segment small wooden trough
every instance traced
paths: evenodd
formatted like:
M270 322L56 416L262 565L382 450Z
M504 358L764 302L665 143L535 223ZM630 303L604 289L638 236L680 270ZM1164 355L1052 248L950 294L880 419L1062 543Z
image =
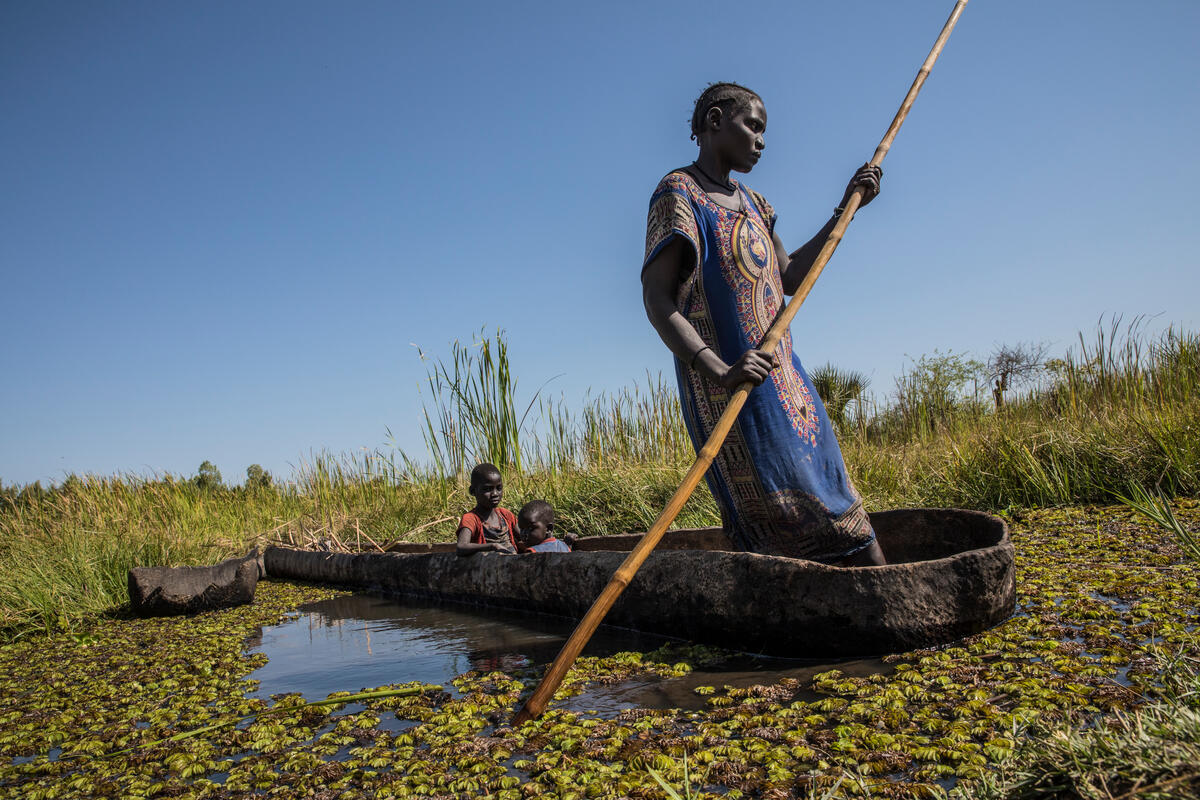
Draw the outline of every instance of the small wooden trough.
M719 528L669 531L607 615L605 623L754 653L801 658L875 655L943 644L997 625L1013 613L1016 598L1013 549L1004 520L981 512L951 509L912 509L873 513L870 518L889 564L881 567L838 568L796 559L737 552ZM382 591L390 594L536 611L580 619L642 534L581 538L574 552L514 556L490 553L459 558L451 545L397 545L402 552L345 554L270 547L263 556L267 576Z
M259 552L255 548L245 556L232 558L210 566L160 567L138 567L128 570L127 580L131 611L144 616L155 616L194 613L246 604L253 601L256 587L262 568Z

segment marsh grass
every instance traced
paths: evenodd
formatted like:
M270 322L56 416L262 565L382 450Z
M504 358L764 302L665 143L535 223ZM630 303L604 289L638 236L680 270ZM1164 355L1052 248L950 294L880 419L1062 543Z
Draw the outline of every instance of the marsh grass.
M1012 505L1040 506L1085 502L1105 502L1131 485L1161 487L1169 496L1200 494L1200 336L1170 329L1156 338L1146 334L1139 319L1124 327L1116 319L1089 339L1084 337L1061 358L1048 363L1046 381L995 410L976 391L965 396L928 390L928 384L949 385L944 376L924 377L907 373L897 393L907 398L845 428L841 439L842 451L860 489L873 507L944 504L997 509ZM926 409L923 397L933 397Z
M203 564L272 543L306 545L321 541L338 549L373 550L398 540L451 541L460 515L471 506L465 478L408 480L393 453L370 453L340 457L319 453L298 465L293 481L270 488L198 488L194 482L169 476L153 479L128 476L105 478L87 476L57 490L0 490L0 628L9 634L66 627L78 618L119 607L127 601L126 573L134 566ZM560 528L584 535L646 529L682 479L688 464L616 465L596 472L570 468L506 474L508 504L538 496L554 504ZM717 518L716 507L707 491L697 492L680 516L680 525L702 526Z
M69 482L59 490L5 495L0 501L0 624L7 628L19 628L34 622L42 626L61 625L85 611L95 611L120 605L127 598L125 577L128 567L149 564L204 563L242 548L253 533L271 527L272 519L263 503L229 502L224 493L207 492L191 483L171 479L148 481L132 477L102 478L91 476ZM276 499L268 491L262 498Z
M479 336L470 345L454 344L448 362L425 355L429 388L423 423L429 453L421 458L395 448L345 455L315 453L295 467L293 478L269 487L204 487L181 477L71 477L58 487L0 487L0 627L10 634L67 625L82 616L118 607L126 601L126 571L135 565L208 563L274 541L300 545L322 540L337 548L372 550L397 540L450 541L461 513L470 506L466 473L477 459L505 464L506 506L541 497L554 504L561 529L582 535L645 530L657 516L695 458L671 380L649 375L641 384L590 399L577 413L539 389L519 399L503 335ZM848 469L870 507L953 506L988 509L1109 501L1132 486L1159 487L1168 496L1200 496L1200 336L1173 330L1152 338L1137 319L1132 325L1108 324L1048 365L1045 380L997 410L968 383L969 359L949 353L917 361L888 405L856 402L838 430ZM703 484L675 521L678 527L718 524L720 512Z

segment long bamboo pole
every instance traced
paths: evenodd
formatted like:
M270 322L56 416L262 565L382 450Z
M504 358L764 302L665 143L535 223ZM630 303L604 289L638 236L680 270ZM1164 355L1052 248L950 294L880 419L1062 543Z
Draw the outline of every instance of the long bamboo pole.
M540 716L572 665L601 622L683 507L711 464L736 420L753 386L748 381L737 388L693 465L663 511L622 564L575 629L533 693L514 717L513 724L517 725ZM775 349L827 263L838 246L862 199L863 189L856 188L844 206L844 210L809 271L792 297L778 315L758 348L769 352ZM869 163L877 167L884 158L963 10L968 0L957 0L949 17Z

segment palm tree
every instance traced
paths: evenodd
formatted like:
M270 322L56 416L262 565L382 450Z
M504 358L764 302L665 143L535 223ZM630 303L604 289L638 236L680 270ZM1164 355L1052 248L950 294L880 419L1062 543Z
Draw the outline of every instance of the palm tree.
M831 364L826 363L809 373L814 387L824 403L828 415L839 430L845 425L846 410L849 403L859 398L869 385L869 379L862 373L850 370L842 370Z

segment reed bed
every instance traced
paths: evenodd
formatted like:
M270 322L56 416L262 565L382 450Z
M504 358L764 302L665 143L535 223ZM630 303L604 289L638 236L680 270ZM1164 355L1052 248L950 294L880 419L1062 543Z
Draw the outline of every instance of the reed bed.
M1116 319L1088 339L1083 336L1062 358L1046 362L1043 381L999 407L981 398L979 389L956 395L945 380L919 371L901 376L894 403L868 416L862 413L842 430L841 444L847 462L872 506L917 505L956 505L993 510L1011 505L1039 506L1111 501L1132 486L1155 487L1172 496L1200 494L1200 336L1170 329L1156 338L1144 334L1140 319L1124 327Z
M398 540L448 541L460 514L471 505L466 476L474 462L493 461L504 470L507 506L542 497L555 505L561 529L585 535L647 529L695 458L671 380L655 375L632 387L590 398L578 412L538 391L519 397L503 335L480 335L468 345L455 343L447 363L422 354L429 364L424 426L427 453L418 456L393 448L350 455L313 454L298 465L290 479L274 486L227 487L174 476L69 477L60 487L0 487L0 628L11 634L71 625L80 616L118 608L126 598L125 572L135 565L208 563L272 541L371 550ZM1200 496L1200 335L1173 330L1148 336L1139 319L1124 327L1115 319L1042 368L1042 379L1002 405L991 403L981 363L952 353L918 359L884 400L845 397L845 381L838 382L839 438L852 476L871 508L944 505L985 509L1112 501L1140 486L1170 496ZM682 527L716 524L720 516L710 493L701 485L675 524Z

